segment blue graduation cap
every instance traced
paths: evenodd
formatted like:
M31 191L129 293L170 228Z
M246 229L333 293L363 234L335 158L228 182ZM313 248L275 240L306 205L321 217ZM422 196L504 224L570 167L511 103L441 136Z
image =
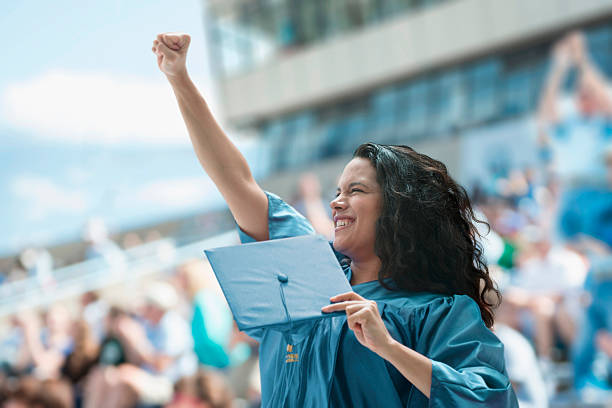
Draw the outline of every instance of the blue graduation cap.
M234 246L204 250L221 287L240 330L250 332L263 328L270 328L285 332L291 331L294 327L308 321L329 317L339 313L323 314L320 307L330 304L330 297L352 290L328 242L322 236L309 235L297 237L250 243Z

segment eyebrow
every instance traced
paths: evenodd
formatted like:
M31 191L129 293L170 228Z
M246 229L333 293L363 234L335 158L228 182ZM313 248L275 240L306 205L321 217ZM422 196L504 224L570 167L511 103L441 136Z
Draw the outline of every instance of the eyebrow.
M360 182L353 182L348 185L348 189L349 189L357 185L360 185L366 188L368 188L370 187L365 184ZM341 190L340 187L337 187L337 191L339 191Z

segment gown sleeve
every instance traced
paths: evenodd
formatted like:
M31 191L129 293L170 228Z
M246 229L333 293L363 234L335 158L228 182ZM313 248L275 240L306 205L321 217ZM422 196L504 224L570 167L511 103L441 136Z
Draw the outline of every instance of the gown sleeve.
M518 403L506 371L502 343L486 326L482 320L478 306L470 297L463 295L442 298L419 311L416 322L421 328L416 350L432 360L432 380L429 403L429 407L518 407Z
M273 193L265 192L268 199L268 216L269 240L314 234L314 229L308 220L295 209ZM239 236L242 243L254 242L256 240L247 234L238 227Z

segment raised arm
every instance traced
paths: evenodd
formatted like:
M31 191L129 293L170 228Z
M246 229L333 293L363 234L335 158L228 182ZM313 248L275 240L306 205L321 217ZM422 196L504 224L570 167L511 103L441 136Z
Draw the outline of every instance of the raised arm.
M592 61L588 52L585 39L583 34L579 32L575 32L569 35L568 40L573 53L573 58L579 73L579 86L580 92L589 93L595 102L596 110L601 113L608 116L612 116L612 99L608 90L607 81L603 75L598 69Z
M241 229L257 240L268 240L268 222L267 218L268 206L266 194L255 181L244 157L224 132L216 121L206 103L187 73L186 64L186 56L190 41L190 35L175 33L159 34L153 44L153 51L156 55L159 68L166 76L174 92L196 154L201 165L213 181L225 199L234 218Z
M538 110L538 118L541 124L552 124L559 121L559 113L557 107L557 103L560 89L570 67L571 63L571 58L568 40L564 38L554 45L552 56L552 65L543 90L540 99Z

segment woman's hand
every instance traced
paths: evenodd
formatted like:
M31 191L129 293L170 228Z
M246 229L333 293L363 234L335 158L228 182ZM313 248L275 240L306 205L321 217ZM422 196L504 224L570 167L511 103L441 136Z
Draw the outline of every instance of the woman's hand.
M407 347L392 338L380 316L376 302L368 300L353 292L349 292L332 297L331 301L336 303L323 307L322 311L327 313L342 310L346 311L349 328L354 332L356 337L361 344L373 351L396 367L402 375L426 396L430 397L432 377L432 363L430 359Z
M324 307L323 306L322 311L328 313L342 310L346 311L348 326L353 331L358 341L363 345L381 356L385 356L395 342L389 333L383 322L375 301L368 300L353 292L348 292L333 297L329 300L335 303Z
M186 55L191 39L188 34L180 33L164 33L157 36L153 43L152 51L157 55L157 62L160 70L168 76L173 77L181 75L186 73Z

